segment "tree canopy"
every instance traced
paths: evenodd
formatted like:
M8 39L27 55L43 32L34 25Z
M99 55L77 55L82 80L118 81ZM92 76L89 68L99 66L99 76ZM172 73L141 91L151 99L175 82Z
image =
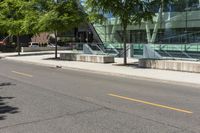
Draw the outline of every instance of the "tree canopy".
M45 31L54 32L56 31L61 32L69 30L77 26L82 23L85 18L85 13L82 12L75 0L59 0L59 2L56 2L51 0L47 0L48 4L43 8L45 11L41 16L39 19L38 28L39 26L40 31Z
M61 0L57 1L53 0L4 0L0 2L0 32L10 34L8 35L13 35L17 36L29 34L36 34L42 32L63 32L71 29L77 26L81 23L84 22L86 14L80 9L78 5L76 0Z
M10 35L14 35L17 36L17 40L18 54L20 54L20 49L19 36L22 35L31 33L35 30L32 30L31 24L32 20L30 20L33 14L30 12L34 11L32 10L31 1L23 0L4 0L0 2L0 9L1 7L0 14L0 21L1 19L0 25L2 32L6 33ZM33 15L35 16L35 14Z
M31 28L26 25L30 25L30 23L32 21L28 21L28 17L29 18L33 16L30 14L32 10L31 11L31 7L30 2L29 2L25 0L2 0L4 1L0 2L0 8L1 8L0 12L1 28L3 28L8 34L13 35L18 35L27 34Z
M154 13L149 9L151 4L150 2L147 2L143 0L86 0L86 6L88 10L89 14L91 14L91 18L95 20L95 16L98 20L99 19L98 14L103 15L109 13L113 14L112 15L120 20L122 28L123 28L123 33L124 51L124 64L127 64L127 58L126 60L127 52L126 44L127 32L126 34L127 26L130 24L136 23L139 24L143 21L141 20L152 20L153 18Z
M38 30L41 32L53 32L55 35L56 45L55 54L55 58L57 58L57 32L64 32L68 30L70 30L76 27L82 23L83 23L86 17L86 15L80 8L76 0L60 0L56 2L51 0L47 0L46 2L48 3L44 4L46 3L41 3L41 5L43 12L39 18L38 26Z
M126 34L127 28L127 26L130 24L141 24L141 22L146 21L152 21L153 23L153 17L155 16L156 12L157 11L153 10L156 5L159 9L160 5L165 5L168 3L175 0L86 0L86 8L88 12L90 15L90 19L93 20L97 20L103 18L104 14L112 14L113 16L114 17L119 19L122 27L123 28L123 32L124 52L124 64L128 63L127 62L126 57L126 50L127 52L126 44L127 32Z

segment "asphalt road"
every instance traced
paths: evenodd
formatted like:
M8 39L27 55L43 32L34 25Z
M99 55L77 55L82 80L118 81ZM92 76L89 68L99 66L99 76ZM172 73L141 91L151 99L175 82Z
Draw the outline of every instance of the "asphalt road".
M0 133L200 133L200 86L187 85L183 85L176 83L135 78L131 78L111 76L92 73L74 70L68 70L21 63L2 59L0 61Z

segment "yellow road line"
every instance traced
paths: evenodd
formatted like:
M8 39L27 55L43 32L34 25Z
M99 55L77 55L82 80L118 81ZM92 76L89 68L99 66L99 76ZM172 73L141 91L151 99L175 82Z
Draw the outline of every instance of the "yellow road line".
M109 96L116 97L118 98L127 100L136 102L145 104L158 107L161 108L163 108L176 111L185 113L192 114L193 112L181 109L180 109L173 107L163 105L149 102L141 100L131 98L118 95L112 94L108 94Z
M17 74L28 77L33 77L33 75L28 74L15 71L11 71L16 74Z

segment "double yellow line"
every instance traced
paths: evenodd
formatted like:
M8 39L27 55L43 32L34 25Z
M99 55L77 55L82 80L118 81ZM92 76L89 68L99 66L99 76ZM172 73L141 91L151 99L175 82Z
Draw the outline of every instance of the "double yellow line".
M144 104L153 106L161 108L163 108L176 111L179 112L190 114L194 113L193 112L186 110L177 108L164 105L154 103L141 100L137 99L135 99L127 97L114 94L107 94L110 96L122 99L136 102Z

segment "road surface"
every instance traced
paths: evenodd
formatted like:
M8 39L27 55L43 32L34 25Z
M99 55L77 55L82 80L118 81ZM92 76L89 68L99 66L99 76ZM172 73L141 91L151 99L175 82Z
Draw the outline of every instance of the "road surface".
M42 66L11 61L0 59L0 133L200 133L200 87L196 85L183 85L176 83L138 78L131 78L111 76L103 74L98 74L75 70L46 67Z

